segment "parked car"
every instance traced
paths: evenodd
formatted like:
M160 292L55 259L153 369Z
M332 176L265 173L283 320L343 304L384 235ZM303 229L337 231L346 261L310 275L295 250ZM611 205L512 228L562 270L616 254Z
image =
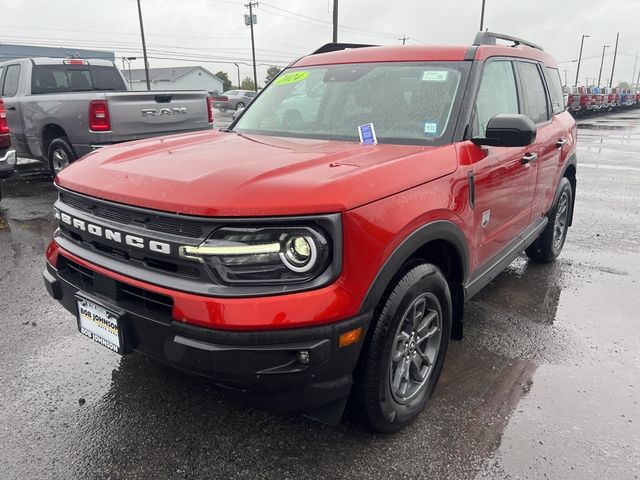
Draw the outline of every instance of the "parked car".
M293 63L271 82L227 130L146 140L102 149L62 171L55 182L60 192L53 211L60 224L47 250L44 277L47 292L75 316L80 333L121 355L135 351L212 380L234 394L277 412L298 412L328 423L339 422L349 396L374 429L389 433L406 426L425 408L440 376L450 339L462 337L464 304L525 250L533 262L553 262L560 254L572 221L576 184L576 122L565 109L557 62L537 45L504 35L481 31L468 47L327 45ZM287 122L277 113L280 105L307 109L298 125ZM304 84L326 83L318 102L291 98L306 91ZM496 38L513 44L496 46Z
M18 156L37 159L48 163L53 177L72 162L93 150L115 143L180 132L211 129L213 120L211 104L205 91L152 91L128 92L123 77L113 62L101 60L34 58L0 62L0 96L4 102L8 125L11 130L12 143Z
M6 116L6 112L3 100L0 97L0 201L2 198L2 184L1 180L9 177L13 175L16 164L16 156L15 151L11 149L11 140Z
M258 94L254 91L244 90L232 90L225 92L221 95L213 98L213 106L223 112L230 110L238 110L246 107L253 99Z

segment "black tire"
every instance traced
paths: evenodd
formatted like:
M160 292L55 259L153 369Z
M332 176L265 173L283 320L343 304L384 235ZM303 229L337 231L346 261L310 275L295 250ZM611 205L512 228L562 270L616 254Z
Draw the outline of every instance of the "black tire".
M526 254L534 261L541 263L549 263L554 261L560 254L564 245L568 231L569 219L571 219L573 204L573 192L571 184L567 178L563 177L560 182L558 198L548 214L549 221L545 229L540 235L526 250Z
M450 291L445 278L437 267L426 263L420 263L409 267L400 276L376 312L375 324L369 332L356 377L354 389L355 401L359 411L363 412L370 427L377 431L389 433L397 431L409 424L421 413L430 398L442 370L444 359L451 335L452 311ZM402 327L416 312L413 308L423 298L425 302L422 321L427 322L430 315L437 314L436 325L440 327L439 337L425 334L424 339L415 341L415 347L428 349L432 339L439 349L432 351L433 359L419 370L426 368L422 382L406 378L406 384L413 383L414 393L404 400L397 397L401 388L393 388L392 383L397 376L400 363L404 365L406 353L407 366L411 372L406 376L411 376L416 373L408 346L399 334L407 333ZM401 360L392 362L392 354ZM430 333L431 329L428 324L425 332Z
M77 157L67 137L60 137L53 140L49 145L47 158L49 163L50 173L53 178L63 169L77 159Z
M241 102L238 102L236 105L235 110L237 111L243 108L245 108L245 103Z

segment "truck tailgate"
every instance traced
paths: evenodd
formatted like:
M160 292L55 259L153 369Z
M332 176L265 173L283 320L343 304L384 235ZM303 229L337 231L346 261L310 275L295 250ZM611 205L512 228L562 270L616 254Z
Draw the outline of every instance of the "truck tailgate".
M148 91L143 92L106 92L112 129L112 142L118 142L166 134L213 128L208 121L207 96L204 91Z

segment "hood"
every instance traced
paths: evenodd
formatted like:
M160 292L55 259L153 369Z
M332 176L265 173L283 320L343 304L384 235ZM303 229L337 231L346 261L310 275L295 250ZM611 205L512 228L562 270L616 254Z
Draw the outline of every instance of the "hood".
M454 146L434 147L398 145L363 145L352 142L283 138L268 136L247 136L229 132L200 132L144 140L115 145L92 152L61 172L55 180L60 187L110 201L168 212L207 216L251 216L296 215L341 212L379 199L453 172L457 164Z

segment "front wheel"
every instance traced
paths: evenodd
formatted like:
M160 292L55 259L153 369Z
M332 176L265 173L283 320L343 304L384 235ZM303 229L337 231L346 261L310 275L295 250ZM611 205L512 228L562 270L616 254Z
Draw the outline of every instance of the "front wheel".
M375 326L363 353L361 369L356 379L355 390L356 399L370 426L379 432L393 432L399 430L414 420L426 406L441 373L451 333L452 317L451 296L446 280L438 268L430 264L422 263L408 269L397 281L376 315Z
M65 168L71 164L77 158L67 137L60 137L55 139L49 144L48 157L50 172L51 176L54 178Z
M242 102L238 102L236 105L236 111L237 111L241 109L245 108L245 104Z
M526 250L526 254L533 260L542 263L549 263L555 260L561 252L566 239L573 201L573 190L571 184L567 178L563 177L560 183L560 191L557 199L552 209L548 215L549 221L545 229L535 241Z

